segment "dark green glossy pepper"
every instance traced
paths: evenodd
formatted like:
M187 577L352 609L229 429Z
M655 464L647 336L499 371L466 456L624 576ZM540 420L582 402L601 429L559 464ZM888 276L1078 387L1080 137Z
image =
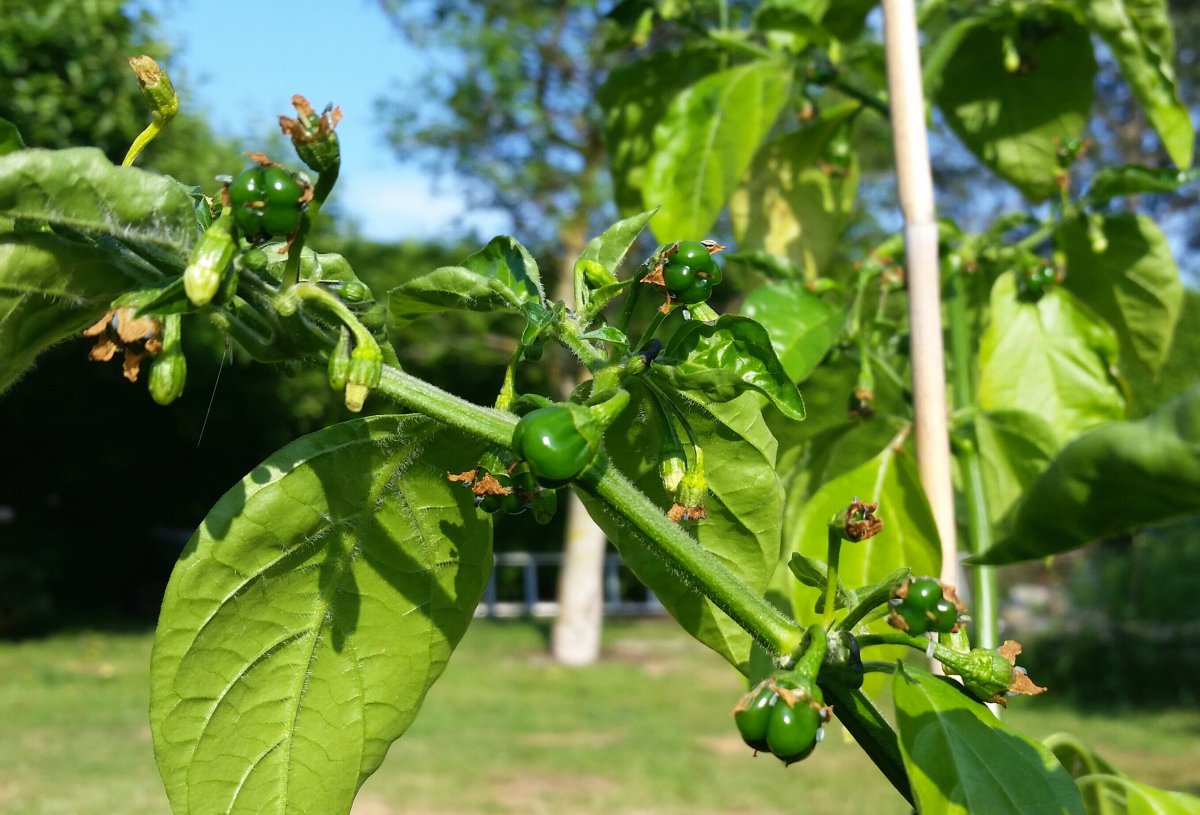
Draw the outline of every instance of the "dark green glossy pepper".
M763 685L745 701L734 711L735 722L746 744L756 751L769 752L767 737L772 711L779 698L777 692L769 685Z
M516 454L528 463L531 472L543 486L554 488L564 486L584 471L596 457L599 447L599 431L585 408L563 404L539 408L521 418L514 431L513 448Z
M802 760L812 753L820 739L823 707L820 692L815 685L807 691L808 695L796 698L793 705L781 696L772 709L767 734L767 743L771 752L787 765Z
M722 281L723 273L703 243L691 241L680 241L674 245L673 250L668 250L663 261L663 277L665 286L672 297L687 305L694 305L706 301L711 295L714 286Z
M229 185L229 198L235 221L247 240L253 243L260 243L274 236L287 236L293 233L299 225L303 210L301 200L305 188L289 171L277 166L256 166L243 171Z
M793 671L777 671L749 691L734 709L735 722L746 744L759 752L770 752L787 765L808 757L821 739L823 723L829 720L830 712L824 705L822 693L813 680L806 675Z

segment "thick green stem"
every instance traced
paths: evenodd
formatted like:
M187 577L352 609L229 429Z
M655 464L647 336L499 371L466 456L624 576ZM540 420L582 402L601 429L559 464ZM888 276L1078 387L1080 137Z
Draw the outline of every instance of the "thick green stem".
M803 640L803 633L796 624L758 594L750 590L740 578L674 523L605 458L580 477L575 486L606 503L623 521L636 527L653 553L667 563L682 579L709 599L775 656L785 658L795 653Z
M947 303L950 325L951 379L955 409L969 409L974 403L974 391L971 373L971 339L966 310L966 296L960 271L949 279ZM957 445L955 453L962 466L970 548L972 552L981 552L991 545L991 529L982 472L975 434L971 431L964 444ZM976 644L980 647L991 649L998 646L997 615L997 578L995 568L990 566L974 566L972 572L972 615L974 619Z
M880 114L885 118L890 118L890 109L888 103L872 93L859 88L838 75L829 85L844 94L860 102L865 106Z
M509 447L518 417L505 412L476 405L392 366L384 365L379 383L375 388L378 392L424 414L481 439L500 446Z
M820 684L826 703L832 705L834 713L845 728L898 792L911 804L915 804L895 732L879 712L861 691L834 684Z
M831 525L828 531L827 542L827 563L826 586L822 613L824 625L829 626L835 613L837 588L839 580L839 568L840 550L842 542L842 530Z
M608 363L608 357L599 351L588 342L582 339L581 327L577 319L568 315L559 322L557 337L560 342L579 358L590 371L594 372Z

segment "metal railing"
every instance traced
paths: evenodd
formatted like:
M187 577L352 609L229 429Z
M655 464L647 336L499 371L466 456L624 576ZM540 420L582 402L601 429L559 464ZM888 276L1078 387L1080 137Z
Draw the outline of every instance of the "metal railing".
M560 606L555 598L563 557L561 553L505 552L494 555L494 566L482 601L474 616L495 618L556 617ZM611 553L605 556L603 579L604 614L610 616L658 616L667 613L660 601L647 589L635 580L622 581L622 572L629 573L619 554ZM513 598L512 570L519 572L519 598ZM505 597L501 598L497 582L505 578ZM542 570L554 571L554 580L542 579Z

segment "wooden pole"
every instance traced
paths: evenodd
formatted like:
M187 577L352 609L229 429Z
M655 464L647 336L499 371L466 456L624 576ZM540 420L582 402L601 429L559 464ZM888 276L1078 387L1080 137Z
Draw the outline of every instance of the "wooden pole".
M951 474L938 253L938 238L926 127L926 120L915 8L912 0L883 0L884 28L889 96L899 197L905 222L906 272L909 303L915 420L914 433L920 479L931 505L942 546L942 581L955 586L959 579L953 489Z

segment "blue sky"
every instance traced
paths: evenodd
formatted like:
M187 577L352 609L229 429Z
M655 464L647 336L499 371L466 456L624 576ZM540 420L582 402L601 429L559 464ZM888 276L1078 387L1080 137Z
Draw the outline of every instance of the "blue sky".
M444 181L435 193L431 177L414 164L401 162L386 142L383 124L375 114L375 99L393 93L397 83L419 72L424 58L399 37L374 0L311 1L258 0L236 3L223 0L145 0L144 4L160 21L162 36L177 50L172 73L180 88L182 105L205 112L217 132L243 137L249 146L278 134L277 116L291 113L291 94L303 93L318 110L331 101L341 106L345 117L338 129L344 163L333 197L366 237L382 241L414 237L444 238L476 230L483 238L507 230L507 222L498 214L466 216L464 204L452 181ZM296 164L294 156L276 157Z

